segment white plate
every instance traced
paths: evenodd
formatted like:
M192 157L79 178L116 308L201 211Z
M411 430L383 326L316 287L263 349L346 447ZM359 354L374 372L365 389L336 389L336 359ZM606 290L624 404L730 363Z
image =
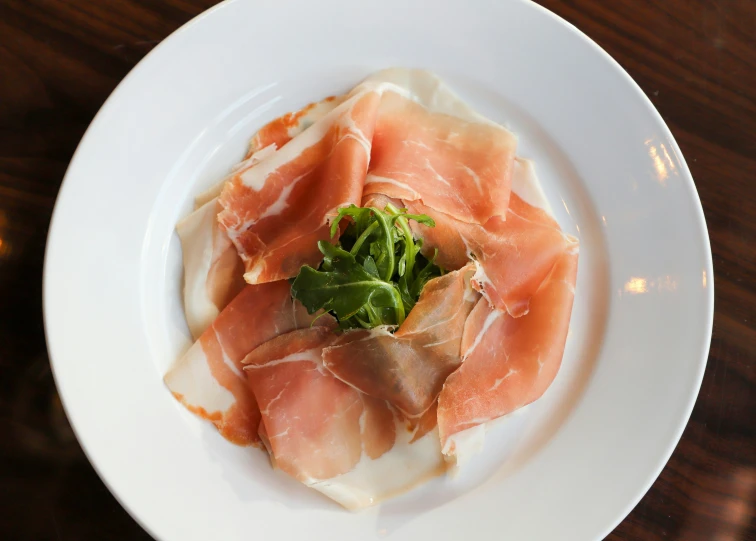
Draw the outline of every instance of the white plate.
M58 388L82 446L104 481L127 509L154 537L166 541L267 539L387 540L529 539L589 540L602 538L631 510L659 473L683 431L700 385L710 341L713 307L711 255L702 210L690 173L670 132L641 90L606 53L570 25L528 1L478 2L473 8L457 1L387 0L367 3L332 0L277 3L236 0L212 9L164 41L125 79L98 113L74 156L58 198L47 249L44 291L47 337ZM192 196L221 177L243 154L247 137L267 120L319 98L347 90L372 71L394 65L422 67L435 71L482 113L520 134L520 155L536 160L543 186L563 228L581 239L580 270L571 330L560 375L543 398L492 429L484 453L456 479L444 478L376 508L354 515L270 468L262 452L227 444L210 425L187 413L163 387L162 374L189 342L181 307L180 248L172 228L190 210Z

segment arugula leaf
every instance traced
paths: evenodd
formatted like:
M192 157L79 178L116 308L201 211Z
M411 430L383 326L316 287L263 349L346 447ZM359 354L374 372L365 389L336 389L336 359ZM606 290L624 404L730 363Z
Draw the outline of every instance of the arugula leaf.
M383 210L373 207L358 207L354 205L340 208L331 225L331 236L337 235L340 223L346 218L350 220L337 245L322 240L317 244L324 257L318 270L304 265L292 284L292 293L312 314L318 310L330 311L339 321L342 328L371 328L381 325L399 326L415 304L424 286L429 280L443 272L434 262L435 256L429 260L420 254L421 241L415 241L409 223L410 219L431 227L436 225L429 216L408 214L406 209L399 209L390 204Z
M333 312L340 322L355 316L366 316L370 322L381 320L381 324L401 325L405 318L404 306L398 293L393 285L375 276L357 263L353 255L348 252L325 241L320 241L318 247L324 255L324 261L329 261L329 271L319 271L304 265L292 285L292 295L305 306L310 314L320 309Z

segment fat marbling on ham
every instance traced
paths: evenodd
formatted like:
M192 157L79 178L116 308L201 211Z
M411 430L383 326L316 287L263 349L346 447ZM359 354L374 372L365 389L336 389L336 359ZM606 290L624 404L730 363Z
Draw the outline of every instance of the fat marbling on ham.
M467 433L480 433L488 423L539 398L551 384L561 364L573 302L578 253L577 240L561 231L541 190L531 162L515 156L517 139L510 131L477 114L436 77L422 70L392 69L372 75L344 96L324 100L270 122L253 137L246 157L223 182L197 197L197 210L179 225L185 262L187 320L197 341L164 378L176 397L191 410L214 422L223 436L239 444L262 443L275 467L351 509L364 507L404 491L441 472L463 452ZM339 208L352 204L383 208L388 204L433 218L435 227L410 221L414 236L422 242L422 252L448 272L428 282L407 317L398 327L340 331L330 314L311 314L291 298L289 282L305 264L317 268L322 260L317 241L337 242L329 227Z
M335 326L335 321L329 316L309 315L302 305L291 298L287 281L255 285L248 285L233 299L186 353L174 365L164 378L166 384L177 399L192 412L213 422L224 437L232 442L244 445L257 444L260 414L253 394L242 371L241 362L250 351L280 334L312 325Z
M482 224L494 217L505 217L510 190L516 139L510 132L477 115L464 105L434 76L422 71L397 69L380 72L359 85L335 108L260 164L238 170L225 184L219 200L224 209L219 215L220 223L236 246L246 266L245 281L255 283L294 277L303 264L317 265L320 258L316 242L330 239L329 222L338 208L350 204L359 205L363 194L378 193L404 200L421 201L463 221ZM461 197L467 186L476 186L476 197Z
M407 318L394 333L382 328L347 331L324 350L323 363L332 374L364 393L388 401L413 427L434 404L446 379L461 363L461 344L465 322L479 297L470 284L475 267L471 264L461 269L433 279L426 284L417 303Z
M193 336L196 340L241 289L245 283L243 278L244 264L224 229L220 227L216 216L222 209L218 198L228 177L195 198L195 210L176 225L177 232L181 241L184 265L184 305L187 322ZM265 160L312 124L322 118L340 103L342 98L331 97L317 103L312 103L295 113L289 113L266 124L252 137L246 158L234 167L234 171L246 170Z
M337 378L323 366L322 350L338 338L326 328L313 327L282 335L254 349L243 361L250 385L260 405L267 449L275 466L305 484L325 494L349 509L363 508L400 493L443 471L445 466L440 447L438 432L433 430L416 441L387 402L359 391Z

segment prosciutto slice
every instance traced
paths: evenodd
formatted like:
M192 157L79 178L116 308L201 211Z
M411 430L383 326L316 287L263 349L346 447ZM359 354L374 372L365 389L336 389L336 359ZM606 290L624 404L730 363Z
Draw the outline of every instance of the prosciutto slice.
M471 289L470 280L474 272L473 264L431 280L425 286L417 303L399 329L393 335L384 328L346 332L323 351L323 365L338 378L364 393L390 403L414 426L424 414L433 406L445 380L459 365L461 358L460 346L465 321L480 296Z
M244 265L230 239L217 220L218 213L222 210L218 198L228 178L195 197L195 211L178 223L176 229L182 244L184 271L184 307L188 325L195 341L202 333L244 286ZM287 114L268 123L252 137L246 158L233 171L251 168L273 155L275 151L333 109L344 98L328 98L322 102L310 104L298 112Z
M238 170L225 185L219 200L224 209L217 217L236 247L246 266L245 280L249 283L261 283L294 277L305 263L316 267L322 258L316 242L330 238L329 221L339 207L359 203L368 162L378 97L377 93L361 93L347 100L259 165Z
M182 244L184 268L184 305L187 322L195 341L244 286L243 273L243 264L230 240L219 227L216 217L220 209L217 199L211 199L179 223L176 228Z
M225 185L220 200L224 209L218 217L246 265L245 281L255 283L293 277L305 263L315 267L321 260L316 241L329 239L329 221L338 207L359 203L364 194L377 193L404 200L423 203L466 223L482 224L493 218L506 219L516 140L511 133L474 113L434 76L424 71L395 69L380 72L356 87L341 104L258 166L240 169Z
M237 444L246 445L258 443L259 410L242 369L241 361L254 348L280 334L311 325L318 314L310 315L300 303L291 299L289 284L285 281L245 286L164 377L165 383L177 399L192 412L213 422L223 437ZM328 315L317 318L314 325L333 327L336 322Z
M514 175L524 177L518 181L518 190L512 192L505 219L493 218L484 225L467 224L437 210L418 203L403 201L412 212L429 214L437 222L434 228L411 222L414 231L424 241L423 252L430 257L438 249L436 263L445 268L460 268L472 258L476 261L477 271L472 283L493 306L515 317L520 317L528 312L530 299L554 266L563 252L576 242L574 238L564 234L546 209L546 202L541 198L530 161L518 159ZM537 204L530 204L522 197L526 197Z
M406 490L444 470L437 431L410 444L411 435L402 425L392 409L385 401L369 396L342 382L325 369L322 362L322 350L336 339L336 335L324 328L313 327L278 336L252 351L244 360L250 384L258 401L262 417L261 431L264 435L274 466L310 487L322 492L349 509L362 508Z
M531 162L517 158L506 221L494 217L483 225L466 223L416 201L399 201L414 213L425 213L434 218L437 227L431 228L411 222L417 236L424 240L423 251L429 256L438 249L437 263L446 268L458 268L474 260L476 270L471 282L483 295L465 322L461 350L464 361L445 381L438 403L437 419L445 455L452 461L457 461L460 450L468 451L468 443L482 435L487 422L507 414L539 398L552 382L560 366L570 319L576 277L578 250L578 240L563 233L551 215L549 205L542 193ZM397 206L399 202L382 193L363 197L364 204L383 206L389 202Z
M556 263L531 299L529 314L516 319L506 312L491 307L484 298L479 301L466 321L462 340L463 364L446 380L439 398L438 415L439 430L444 453L453 457L457 452L455 435L521 408L539 398L553 381L560 366L569 326L577 270L578 250L576 244L560 255Z
M330 96L319 102L311 103L300 110L292 113L287 113L275 119L264 126L254 135L250 141L247 159L257 153L262 149L272 146L276 148L281 148L292 139L324 117L344 101L345 96Z
M560 366L570 320L577 271L578 241L560 230L541 191L531 163L515 156L517 140L509 131L475 113L433 75L420 70L392 69L372 75L345 96L323 100L270 122L253 137L246 157L223 182L196 198L197 210L178 226L185 258L187 321L198 340L164 378L172 393L189 409L213 422L224 437L236 443L264 445L275 467L351 509L363 508L413 487L458 460L466 441L485 430L486 424L539 398L552 382ZM330 222L341 206L360 204L384 208L388 203L435 219L434 229L409 221L424 253L448 272L428 282L402 326L339 333L331 316L308 315L302 305L291 299L289 280L305 265L317 267L322 259L317 242L331 239Z
M423 105L394 92L388 92L383 97L379 110L373 143L369 174L366 179L364 194L378 193L406 201L421 201L426 206L445 213L460 221L481 224L494 217L504 219L508 204L516 140L510 132L496 125L435 112Z

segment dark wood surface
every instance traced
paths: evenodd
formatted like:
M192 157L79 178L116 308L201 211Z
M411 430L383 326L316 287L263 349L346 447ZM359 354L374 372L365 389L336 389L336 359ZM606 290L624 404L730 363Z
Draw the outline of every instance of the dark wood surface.
M215 2L207 0L0 0L0 435L0 540L137 540L150 539L116 502L91 468L71 432L57 398L45 348L41 308L42 263L47 229L59 185L74 149L99 107L123 76L161 39ZM543 5L567 19L599 43L624 66L646 92L672 129L693 173L707 219L714 254L716 311L711 352L701 392L682 440L655 485L608 540L756 540L756 0L540 0Z

